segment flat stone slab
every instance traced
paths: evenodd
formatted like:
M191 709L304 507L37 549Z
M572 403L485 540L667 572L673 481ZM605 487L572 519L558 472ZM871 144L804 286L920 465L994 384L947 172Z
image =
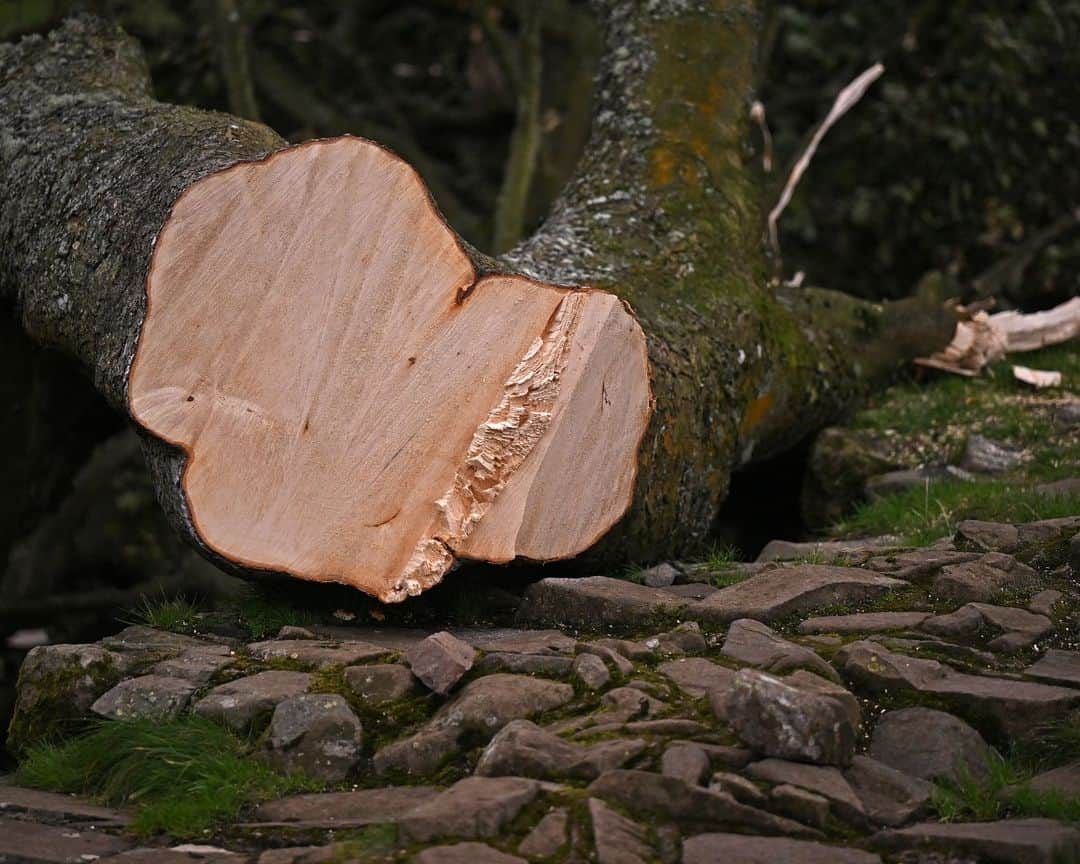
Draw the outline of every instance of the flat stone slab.
M1055 792L1067 796L1080 796L1080 763L1075 762L1041 773L1030 780L1029 785L1033 790L1041 792Z
M537 822L535 826L518 846L518 852L531 858L548 858L553 856L566 844L569 825L569 814L563 807L549 812Z
M867 756L857 755L845 773L845 778L860 799L871 822L877 825L897 827L924 815L928 808L933 787L928 781L909 776Z
M776 674L783 674L799 668L807 669L828 679L839 680L836 672L827 662L811 649L788 641L763 623L750 619L738 619L731 624L721 650L722 654L736 661Z
M245 732L254 721L264 715L268 717L278 703L288 698L306 693L311 680L310 673L270 670L222 684L214 688L193 706L193 713L222 723L239 732Z
M1057 683L1075 686L1080 686L1080 653L1058 649L1050 649L1036 662L1024 670L1025 675Z
M723 861L732 864L881 864L881 858L876 854L862 850L786 838L760 837L722 833L707 833L687 838L683 845L682 864L716 864Z
M742 582L720 590L686 610L686 617L703 622L726 624L740 618L749 618L759 621L771 621L795 614L804 614L832 606L871 601L890 591L906 587L908 583L863 569L817 565L800 565L774 569L749 578Z
M174 719L185 709L198 685L186 679L153 674L123 680L98 698L91 706L91 712L105 718L119 720L146 719L160 721Z
M1018 531L1014 525L1006 523L1000 523L978 520L964 520L958 524L955 537L957 544L965 548L1009 553L1017 550L1019 543Z
M897 578L912 581L918 581L935 573L946 566L972 561L980 557L979 553L928 548L873 558L864 565L875 572L887 573Z
M699 698L705 696L711 691L728 692L733 686L735 670L725 667L703 658L685 658L661 663L657 668L660 673L675 683L679 688L692 697Z
M500 672L537 675L544 677L564 677L570 675L574 660L570 656L508 652L495 652L483 656L474 667L480 674L489 674L493 672Z
M609 626L642 627L655 623L658 616L675 616L689 606L691 601L676 596L662 589L648 587L623 580L602 576L579 578L547 578L534 583L529 587L517 612L517 623L580 627L590 629L601 629Z
M606 771L620 767L644 751L646 743L639 739L605 741L589 747L574 744L526 720L516 720L506 725L492 740L484 750L475 768L477 776L515 776L543 780L573 779L591 781Z
M730 794L689 784L678 778L638 770L613 770L602 775L587 788L591 795L622 807L631 812L655 817L659 813L690 833L726 828L749 829L768 834L784 834L794 836L819 836L814 830L795 822L738 802Z
M254 658L265 661L272 659L288 659L319 668L336 665L347 666L381 659L392 653L388 648L368 642L358 641L323 641L304 639L287 639L283 640L271 640L249 644L247 648Z
M861 800L842 773L837 768L789 761L781 759L769 758L750 764L745 770L746 776L774 784L785 784L805 789L826 798L838 818L862 828L867 822L866 812Z
M214 675L231 665L236 659L236 652L228 646L208 644L184 651L175 657L160 661L152 669L153 674L187 680L198 686L206 685Z
M819 556L819 560L836 558L869 551L879 552L901 546L899 537L895 535L881 535L883 536L847 540L812 542L797 542L782 540L771 540L762 550L754 561L758 563L799 560L814 556Z
M366 825L396 822L399 818L441 794L441 790L423 786L388 786L378 788L341 792L333 792L296 795L264 803L257 807L252 825L303 823L295 827L330 829L362 827Z
M63 827L0 817L0 861L25 862L41 862L45 864L82 864L122 852L130 848L132 844L127 840L104 833L81 828Z
M420 843L442 838L478 839L498 836L523 808L532 803L540 793L540 785L536 780L508 777L469 777L459 781L444 792L414 809L398 820L399 836L408 843Z
M875 642L859 641L845 646L835 657L846 677L862 689L873 692L888 690L913 690L938 696L958 709L969 708L982 715L991 718L1008 734L1016 736L1029 730L1032 716L1044 722L1065 713L1080 703L1080 691L1062 687L1001 677L974 675L961 673L937 661L910 657L892 652Z
M455 844L443 845L430 847L416 854L411 860L416 864L527 864L526 859L502 852L486 844L478 842L463 842Z
M929 613L921 612L871 612L846 615L823 616L809 618L800 623L797 629L799 633L805 635L834 633L845 634L867 632L873 633L905 630L914 628L930 617Z
M372 707L419 695L422 691L421 683L404 664L385 663L349 667L344 670L346 684L350 691L367 706Z
M573 654L577 640L555 629L537 630L510 628L462 628L449 631L455 636L478 650L488 653L497 652L546 655Z
M99 643L108 649L124 653L143 653L154 649L171 651L175 653L192 649L200 649L213 643L201 638L162 630L142 625L130 625L114 635L103 638Z
M932 617L923 622L920 628L931 634L947 638L972 638L985 629L1001 633L987 644L991 650L1010 653L1025 649L1054 630L1053 622L1049 618L1018 608L971 602L949 614Z
M560 707L573 699L574 691L572 685L522 675L494 674L477 678L466 685L453 700L440 708L431 722L431 727L450 727L470 732L492 735L512 720L529 718L545 711Z
M927 822L900 829L881 832L871 839L872 846L883 851L929 850L948 851L1002 864L1050 864L1075 860L1080 854L1080 829L1048 819L1034 818L992 822L952 823Z
M944 567L933 581L933 592L936 596L960 602L989 602L1000 592L1007 589L1021 589L1034 584L1038 577L1034 570L1009 555L1001 553L990 553L974 561Z
M587 805L592 824L598 864L648 864L657 857L648 842L646 829L641 825L617 813L598 799L590 798Z
M86 799L77 796L7 785L0 785L0 813L20 812L47 819L90 822L98 825L121 826L126 825L129 820L128 814L115 808L97 805Z

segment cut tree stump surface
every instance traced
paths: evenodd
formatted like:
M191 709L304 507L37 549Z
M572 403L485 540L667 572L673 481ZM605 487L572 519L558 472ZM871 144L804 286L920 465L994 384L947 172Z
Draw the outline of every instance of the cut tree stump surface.
M480 276L456 235L446 226L416 172L396 156L360 138L314 141L220 171L192 184L179 198L156 242L147 284L148 308L132 367L128 395L132 416L151 433L183 449L189 455L182 479L192 521L205 545L224 558L251 568L352 585L391 603L437 584L457 556L498 562L568 558L590 547L631 504L639 449L652 409L644 334L626 304L610 293L545 285L519 276Z

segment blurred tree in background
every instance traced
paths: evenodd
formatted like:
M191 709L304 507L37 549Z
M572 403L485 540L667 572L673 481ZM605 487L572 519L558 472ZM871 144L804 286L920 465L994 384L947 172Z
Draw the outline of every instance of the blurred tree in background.
M1039 308L1080 292L1080 95L1080 0L925 0L883 4L841 0L773 2L767 15L759 92L774 136L776 188L840 88L876 60L884 62L887 74L828 135L780 224L785 273L804 270L809 281L869 297L903 297L930 270L954 276L967 296L995 294L1009 303ZM84 9L111 17L143 41L160 99L257 116L291 140L350 133L371 137L401 154L421 172L450 222L470 241L489 252L537 224L569 173L586 137L592 72L599 44L587 3L572 0L357 0L353 2L262 0L0 0L0 39L48 29L67 13ZM496 227L514 190L523 191L519 225Z
M956 277L961 283L1033 308L1047 306L1080 292L1080 74L1080 3L1075 0L904 0L894 3L865 3L854 0L807 0L773 6L760 95L767 108L781 165L795 153L838 89L875 59L885 63L886 75L827 136L782 223L782 243L789 268L805 268L808 279L865 296L895 297L908 293L926 271L937 268Z

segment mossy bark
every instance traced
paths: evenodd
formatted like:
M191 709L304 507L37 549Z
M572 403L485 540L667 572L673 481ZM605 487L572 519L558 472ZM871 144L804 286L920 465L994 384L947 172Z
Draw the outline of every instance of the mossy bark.
M896 362L946 343L952 325L929 314L914 327L912 312L936 308L922 303L901 313L828 291L773 291L766 286L759 190L744 147L759 13L751 0L606 0L599 4L608 35L597 90L593 134L577 172L539 233L495 262L476 256L479 266L510 268L551 281L602 286L630 300L648 333L657 409L643 449L635 507L600 551L609 557L644 561L684 551L707 536L737 466L783 449L846 407ZM127 376L144 313L144 279L154 240L178 195L193 181L238 161L260 157L286 143L268 128L233 117L153 101L145 64L135 42L102 22L80 17L51 34L0 47L0 296L15 296L23 326L32 339L70 352L90 370L96 386L118 410L126 410ZM180 458L160 441L146 439L160 499L176 526L198 545L179 484Z
M643 449L635 506L597 551L605 557L645 561L683 552L707 539L735 469L785 449L844 410L908 358L948 341L954 324L933 298L920 298L893 305L862 302L838 292L815 289L772 289L767 285L763 246L762 192L746 147L759 18L757 0L598 0L606 28L606 49L597 86L592 137L576 172L540 231L501 259L533 277L572 284L590 284L616 292L631 302L648 336L657 406Z

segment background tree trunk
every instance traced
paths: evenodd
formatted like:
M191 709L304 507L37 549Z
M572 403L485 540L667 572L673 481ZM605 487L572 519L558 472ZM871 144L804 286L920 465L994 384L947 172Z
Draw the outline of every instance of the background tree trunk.
M607 557L642 561L685 550L707 538L733 469L782 450L851 404L899 362L947 343L953 324L936 302L916 299L890 308L819 290L773 291L766 286L761 244L762 224L757 182L743 159L757 25L756 4L742 0L648 3L611 0L600 5L607 31L592 137L575 177L538 233L496 263L548 281L604 287L631 301L648 335L657 409L643 447L635 507L599 550ZM144 284L154 240L179 194L198 179L239 161L260 158L286 143L268 128L235 117L154 102L139 46L114 28L85 18L71 20L45 40L35 36L0 48L0 292L16 298L24 329L37 342L64 349L89 368L96 386L117 409L126 411L127 376L145 312ZM181 460L175 451L149 436L144 443L161 502L177 528L208 555L191 523L179 481Z

